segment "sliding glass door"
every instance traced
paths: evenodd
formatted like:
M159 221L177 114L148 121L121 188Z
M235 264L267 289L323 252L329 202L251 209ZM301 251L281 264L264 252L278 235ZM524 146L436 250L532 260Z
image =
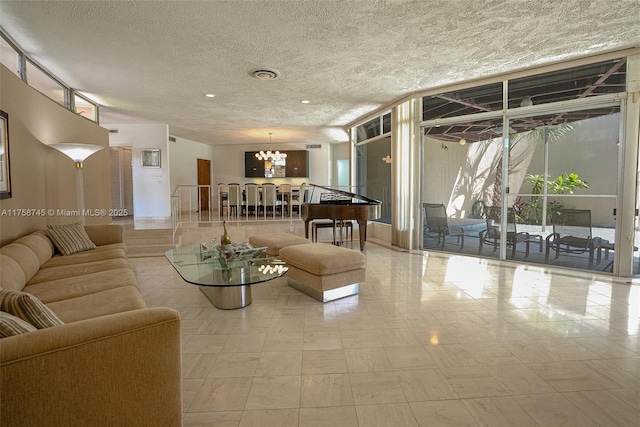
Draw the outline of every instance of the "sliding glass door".
M622 108L625 88L625 62L623 58L423 97L423 146L422 199L424 211L422 216L423 248L505 259L512 259L521 262L608 272L613 271L613 255L617 249L616 215L621 177ZM446 214L444 219L427 218L427 205L443 204ZM446 227L446 232L437 232L436 227Z
M607 259L615 244L615 216L617 201L619 148L620 142L620 108L614 105L568 113L558 112L509 120L509 127L514 130L509 139L508 158L508 182L507 205L513 209L519 232L528 234L530 241L540 240L543 244L531 250L527 262L612 272L612 259ZM521 125L533 129L522 132L516 131ZM569 117L573 120L560 123L558 117Z

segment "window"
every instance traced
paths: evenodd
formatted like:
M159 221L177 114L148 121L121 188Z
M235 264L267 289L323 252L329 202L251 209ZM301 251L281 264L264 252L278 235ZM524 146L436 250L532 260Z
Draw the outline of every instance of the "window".
M73 111L78 114L91 120L97 123L99 116L98 105L82 95L74 91L50 73L31 61L27 55L14 43L8 40L11 40L10 36L4 33L0 27L0 62L17 75L28 84L43 94L64 107ZM22 69L21 64L24 60L25 65L25 69Z
M68 89L61 84L48 74L43 71L36 65L29 60L26 61L27 75L27 83L34 88L61 105L66 107L68 106L67 95Z
M594 249L557 256L546 252L545 241L555 238L553 217L564 210L580 210L589 212L591 233L595 243L613 246L616 230L614 210L618 204L618 183L621 107L618 94L626 90L626 58L620 58L506 81L508 89L508 108L501 112L503 82L423 98L423 124L424 144L422 202L445 204L448 226L463 230L465 241L450 238L444 246L439 236L423 231L423 248L450 250L487 257L502 258L500 241L509 247L504 256L529 263L608 271L612 265L593 259ZM507 212L507 217L490 217L489 212ZM499 230L494 235L485 230Z
M15 50L13 46L3 38L0 36L0 62L4 65L11 71L18 76L20 76L20 56L19 52Z
M76 113L92 121L96 122L98 121L97 114L97 105L87 99L76 92L74 92L74 108Z

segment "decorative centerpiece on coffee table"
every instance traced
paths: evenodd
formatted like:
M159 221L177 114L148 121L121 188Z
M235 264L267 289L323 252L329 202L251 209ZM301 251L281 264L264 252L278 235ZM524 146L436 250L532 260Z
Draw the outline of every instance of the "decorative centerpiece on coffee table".
M226 263L227 268L233 265L240 265L244 263L248 263L252 260L261 257L266 252L267 248L265 247L255 248L248 243L239 243L235 244L231 244L221 245L217 248L220 254L220 263Z
M220 245L216 237L212 237L208 240L200 243L200 258L202 262L208 259L214 260L220 258L220 252L218 249Z

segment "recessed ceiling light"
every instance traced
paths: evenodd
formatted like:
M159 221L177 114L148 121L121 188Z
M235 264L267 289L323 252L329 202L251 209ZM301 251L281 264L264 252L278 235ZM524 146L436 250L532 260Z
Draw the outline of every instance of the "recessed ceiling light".
M300 102L304 104L309 104L310 102L311 101L304 99L306 100L301 100Z
M215 97L215 94L210 93L206 93L205 96L206 97L211 98Z

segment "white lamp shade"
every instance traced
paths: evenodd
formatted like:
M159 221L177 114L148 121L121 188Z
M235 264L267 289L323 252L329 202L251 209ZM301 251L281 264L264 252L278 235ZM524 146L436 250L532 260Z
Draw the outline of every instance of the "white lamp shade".
M49 146L63 153L76 162L82 162L91 155L98 151L102 150L105 147L93 144L69 143L59 143L57 144L50 144Z

